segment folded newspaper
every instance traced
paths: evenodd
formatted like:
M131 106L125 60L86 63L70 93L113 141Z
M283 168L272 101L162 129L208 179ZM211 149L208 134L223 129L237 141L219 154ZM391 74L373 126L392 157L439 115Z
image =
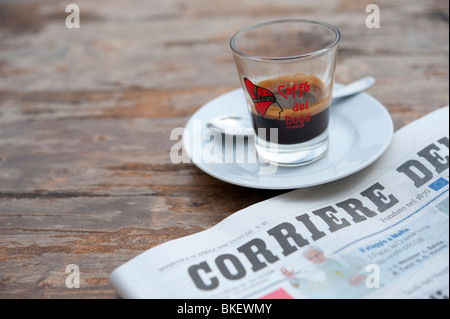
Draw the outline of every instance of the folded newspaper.
M162 244L141 254L113 271L110 281L123 298L192 298L196 299L221 298L275 299L282 298L449 298L449 108L446 106L406 126L395 133L392 143L384 155L371 166L347 178L323 185L289 192L238 211L208 230Z

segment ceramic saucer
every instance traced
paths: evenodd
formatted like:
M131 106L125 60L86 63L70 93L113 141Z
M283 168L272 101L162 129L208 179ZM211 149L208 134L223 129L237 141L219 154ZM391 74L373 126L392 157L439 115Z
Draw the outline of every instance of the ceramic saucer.
M244 141L231 138L212 131L205 126L210 119L220 116L229 115L249 116L243 91L242 89L236 89L220 96L207 103L195 112L189 120L185 128L183 138L183 148L193 163L204 172L216 178L229 183L246 187L262 189L293 189L319 185L343 178L361 170L377 160L387 149L393 136L393 123L390 115L384 106L378 101L366 93L362 93L343 99L335 99L331 105L329 151L323 158L311 164L297 167L282 167L268 164L260 161L256 154L252 136Z

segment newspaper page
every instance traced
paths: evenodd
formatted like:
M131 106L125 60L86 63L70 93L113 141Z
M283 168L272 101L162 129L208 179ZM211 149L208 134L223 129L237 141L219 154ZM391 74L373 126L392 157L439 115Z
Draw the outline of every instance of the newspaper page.
M375 163L358 173L338 181L319 186L296 190L251 206L235 213L210 229L154 247L116 269L109 280L123 298L181 298L185 299L230 298L266 299L315 298L449 298L449 111L448 106L427 115L397 131L387 152Z

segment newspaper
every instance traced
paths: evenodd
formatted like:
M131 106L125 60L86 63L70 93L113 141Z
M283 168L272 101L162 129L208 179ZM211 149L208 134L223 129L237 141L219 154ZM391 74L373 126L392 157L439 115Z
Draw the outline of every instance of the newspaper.
M449 108L446 106L410 124L396 132L391 145L385 154L371 166L347 178L327 184L293 191L256 204L234 213L210 229L154 247L114 270L109 280L123 298L184 298L196 299L219 298L277 299L287 298L449 298Z

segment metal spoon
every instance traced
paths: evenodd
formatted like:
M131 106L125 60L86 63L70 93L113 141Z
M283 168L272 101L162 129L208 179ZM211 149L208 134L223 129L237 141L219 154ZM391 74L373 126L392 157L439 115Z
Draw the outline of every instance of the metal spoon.
M342 86L338 88L334 88L333 90L332 97L333 99L347 97L361 92L369 88L374 85L375 81L375 78L371 77L366 77L361 79L360 79L351 83L347 85Z
M214 118L207 123L207 127L214 130L219 131L220 133L238 136L241 135L252 135L252 124L249 118L245 117L238 116L232 115L228 115L224 116L221 116ZM333 89L332 98L334 99L347 97L361 92L371 87L375 82L375 78L371 77L365 77L347 85L336 88Z

